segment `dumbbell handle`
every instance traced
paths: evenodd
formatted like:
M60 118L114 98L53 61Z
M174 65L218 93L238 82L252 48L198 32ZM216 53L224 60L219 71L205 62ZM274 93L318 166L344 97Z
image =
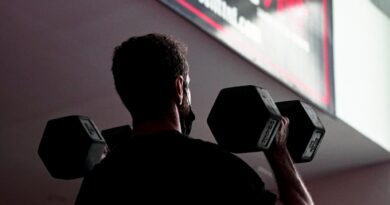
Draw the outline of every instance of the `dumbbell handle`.
M106 145L102 153L101 160L103 159L113 150L119 145L127 138L131 136L132 130L130 126L128 125L123 125L125 126L121 126L107 129L102 131L101 133L105 141Z

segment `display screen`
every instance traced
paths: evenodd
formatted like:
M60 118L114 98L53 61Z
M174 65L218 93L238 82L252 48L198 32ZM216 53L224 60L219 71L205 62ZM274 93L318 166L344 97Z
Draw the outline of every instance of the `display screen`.
M161 0L161 2L187 19L206 32L267 73L280 81L318 107L334 115L333 69L331 0Z

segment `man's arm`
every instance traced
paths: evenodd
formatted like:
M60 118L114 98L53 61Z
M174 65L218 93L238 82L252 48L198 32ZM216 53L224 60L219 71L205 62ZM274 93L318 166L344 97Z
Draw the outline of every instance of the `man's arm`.
M274 173L274 176L276 180L279 191L280 199L281 202L286 205L314 205L312 198L306 188L297 170L294 165L291 157L288 151L286 141L287 141L288 129L289 122L288 118L283 117L281 123L282 123L276 137L275 141L269 150L265 152L266 157Z

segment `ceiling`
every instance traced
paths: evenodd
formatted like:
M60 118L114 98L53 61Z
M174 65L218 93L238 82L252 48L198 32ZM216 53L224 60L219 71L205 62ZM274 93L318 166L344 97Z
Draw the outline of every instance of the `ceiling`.
M220 89L224 87L247 84L253 84L267 88L276 101L296 99L300 97L255 67L232 52L156 1L95 0L75 1L30 1L14 0L0 2L1 19L0 48L1 59L0 64L0 107L1 111L0 120L0 161L2 165L0 173L0 204L72 204L81 180L62 181L51 178L37 155L37 150L41 136L47 120L67 115L78 114L90 116L101 129L132 123L131 119L115 93L110 67L113 48L128 37L153 32L159 32L171 34L187 44L189 48L189 61L191 69L191 83L193 106L197 116L193 131L193 137L215 142L206 123L208 113ZM297 165L302 175L307 180L345 170L390 160L387 152L339 119L327 115L317 110L326 128L326 135L314 160L310 163ZM275 186L269 168L261 152L239 155L261 174L269 187Z
M371 0L374 4L379 9L386 15L390 18L390 2L386 0Z

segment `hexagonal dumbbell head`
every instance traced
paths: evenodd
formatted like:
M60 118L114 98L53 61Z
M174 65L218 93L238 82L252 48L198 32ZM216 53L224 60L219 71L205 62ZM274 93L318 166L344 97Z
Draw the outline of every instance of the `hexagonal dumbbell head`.
M209 126L215 138L220 146L230 151L237 153L259 151L268 149L272 142L280 123L281 116L275 104L268 91L259 87L248 85L250 86L241 86L222 89L219 94L212 108L207 120Z
M314 157L318 149L320 143L325 133L325 130L323 125L313 108L307 104L298 100L292 101L280 102L276 103L278 108L282 115L288 117L290 121L289 128L289 134L287 140L288 149L291 156L296 163L307 162L311 161Z
M104 130L101 133L105 140L110 151L114 150L118 146L123 143L126 139L130 137L132 133L132 128L128 125L124 125L122 126L116 127Z
M82 177L93 168L96 164L100 162L102 154L106 145L104 140L96 126L88 117L80 116L70 116L51 120L47 124L41 141L39 146L38 153L49 172L54 178L63 179L73 179Z

